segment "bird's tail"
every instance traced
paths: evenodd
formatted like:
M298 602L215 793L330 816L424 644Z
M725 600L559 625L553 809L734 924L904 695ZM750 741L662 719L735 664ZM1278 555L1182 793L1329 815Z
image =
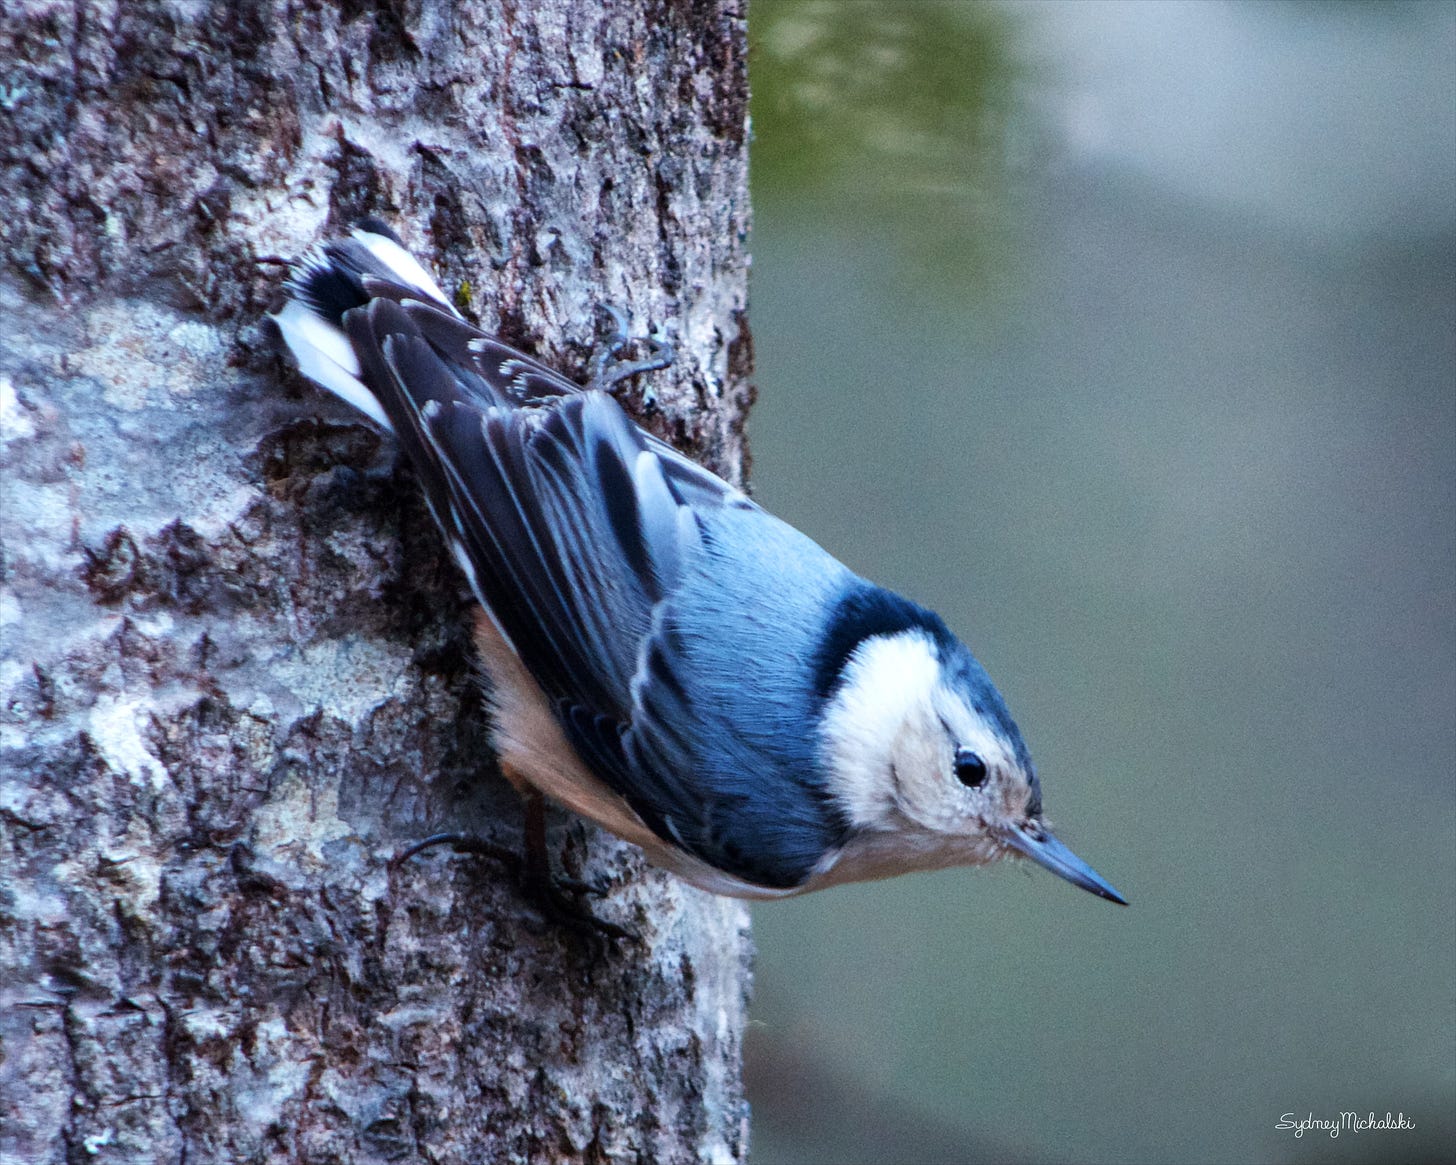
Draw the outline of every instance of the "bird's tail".
M420 300L459 318L451 302L423 266L406 249L397 235L383 222L373 217L361 220L348 238L334 240L313 248L293 269L285 285L289 300L272 318L302 373L388 429L394 428L383 405L361 376L360 361L344 328L344 314L382 295L398 301Z

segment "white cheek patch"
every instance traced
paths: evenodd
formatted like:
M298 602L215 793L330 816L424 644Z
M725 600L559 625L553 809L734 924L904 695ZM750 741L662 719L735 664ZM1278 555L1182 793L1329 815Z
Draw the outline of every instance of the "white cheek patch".
M904 758L896 756L906 722L935 716L933 700L941 671L929 639L919 635L896 635L868 639L854 652L842 682L825 714L821 747L833 776L832 791L854 826L871 827L882 824L893 807L895 777L891 768Z

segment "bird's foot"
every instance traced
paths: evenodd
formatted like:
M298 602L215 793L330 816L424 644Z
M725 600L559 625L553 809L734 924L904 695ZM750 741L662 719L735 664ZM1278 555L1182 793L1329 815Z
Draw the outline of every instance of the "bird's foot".
M621 382L643 373L667 368L674 360L675 354L671 345L655 336L633 337L628 334L625 316L617 308L603 303L598 309L611 320L612 330L602 344L596 350L590 362L591 377L586 388L606 391ZM632 344L647 345L650 354L644 359L636 361L621 360L620 354ZM650 385L643 389L641 398L644 409L656 409L656 395Z
M544 829L536 830L528 808L526 853L524 858L519 852L478 837L455 833L435 834L409 846L394 857L389 864L394 869L427 849L447 844L456 853L486 857L511 869L527 894L547 918L574 931L599 939L637 942L640 938L635 932L597 917L581 902L584 897L606 897L609 888L600 883L554 875L544 848Z

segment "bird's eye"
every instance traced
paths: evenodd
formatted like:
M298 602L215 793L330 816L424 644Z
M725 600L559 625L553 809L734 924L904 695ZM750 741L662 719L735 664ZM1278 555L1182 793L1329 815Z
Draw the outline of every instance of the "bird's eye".
M984 784L987 776L987 767L982 758L975 752L963 747L956 750L955 761L955 774L962 784L970 788L978 788Z

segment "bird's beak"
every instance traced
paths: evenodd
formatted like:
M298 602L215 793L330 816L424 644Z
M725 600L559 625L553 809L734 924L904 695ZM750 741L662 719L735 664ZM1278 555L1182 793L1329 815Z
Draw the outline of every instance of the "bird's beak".
M1079 887L1107 900L1124 905L1129 904L1115 889L1047 829L1034 821L1025 826L998 831L999 837L1004 843L1059 876Z

